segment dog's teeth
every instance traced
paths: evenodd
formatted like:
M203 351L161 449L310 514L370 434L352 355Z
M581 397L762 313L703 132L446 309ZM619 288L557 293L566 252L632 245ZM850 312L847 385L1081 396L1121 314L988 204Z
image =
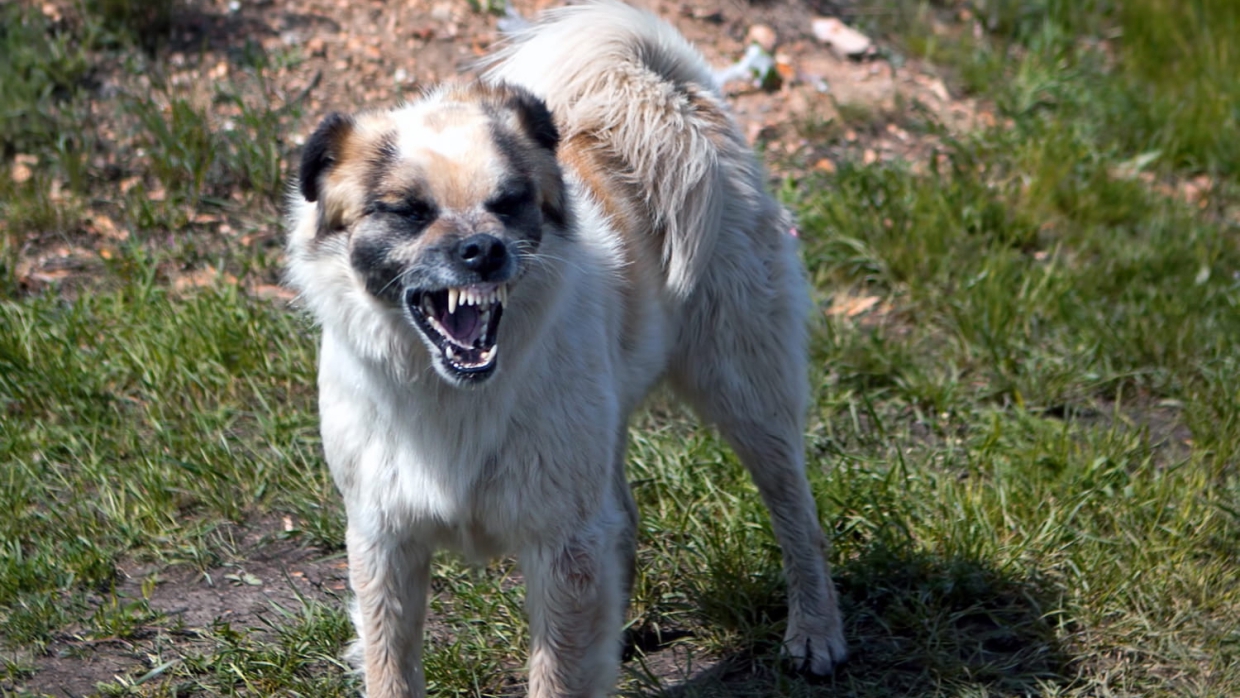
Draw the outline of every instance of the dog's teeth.
M480 358L483 363L488 363L492 361L496 355L498 344L480 354Z
M508 288L506 284L503 284L498 287L497 292L498 302L502 305L508 305Z
M452 346L449 345L444 347L444 353L447 359L455 361L456 359L456 352Z
M455 313L457 308L460 294L460 290L455 288L448 288L448 313L451 314Z
M434 309L433 304L430 299L428 295L424 295L422 302L422 309L425 314L429 317L434 317Z

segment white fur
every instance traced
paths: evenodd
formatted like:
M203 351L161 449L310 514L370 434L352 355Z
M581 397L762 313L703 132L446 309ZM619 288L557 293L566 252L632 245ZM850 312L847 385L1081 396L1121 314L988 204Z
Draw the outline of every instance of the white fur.
M642 185L655 227L664 235L662 288L628 288L619 240L597 197L573 171L565 172L575 236L545 235L530 270L515 284L501 324L498 373L473 389L454 387L432 370L427 349L403 314L368 295L349 261L345 235L316 242L317 205L299 201L291 211L290 279L324 329L318 382L325 454L347 508L350 572L357 603L358 652L371 698L422 696L421 641L431 552L448 547L474 559L516 552L526 576L531 627L530 690L531 696L604 696L614 685L637 517L622 469L628 415L662 376L727 438L750 470L771 512L788 574L790 607L785 651L808 670L826 674L846 653L815 506L804 475L802 432L806 403L806 291L785 212L763 191L763 173L732 128L723 135L687 108L686 90L723 110L703 60L677 33L648 15L617 4L594 4L557 10L501 53L490 77L523 84L547 100L565 137L584 129L602 134L631 170L626 176ZM646 320L625 334L625 303L640 303Z
M546 100L565 132L606 132L633 169L632 177L645 188L657 227L666 228L664 256L669 291L682 296L689 294L708 260L716 237L710 234L719 224L721 181L729 175L721 170L720 154L694 119L686 89L724 109L718 87L703 57L675 30L652 15L616 2L595 2L547 11L538 23L513 33L511 42L488 59L488 79L522 85Z

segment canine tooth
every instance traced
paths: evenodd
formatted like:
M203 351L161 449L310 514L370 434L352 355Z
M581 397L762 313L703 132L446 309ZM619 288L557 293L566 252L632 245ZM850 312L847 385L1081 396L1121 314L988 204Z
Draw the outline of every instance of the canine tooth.
M434 308L429 296L425 295L424 294L422 302L422 309L425 314L429 317L433 318L434 314Z
M451 345L447 345L444 349L444 353L446 357L450 360L456 360L456 353Z
M448 313L450 314L455 313L456 309L457 309L460 293L459 289L453 288L448 288Z

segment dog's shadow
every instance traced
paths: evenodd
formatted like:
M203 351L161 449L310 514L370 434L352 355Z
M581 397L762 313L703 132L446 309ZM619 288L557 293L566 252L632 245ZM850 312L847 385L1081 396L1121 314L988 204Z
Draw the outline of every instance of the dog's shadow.
M1047 686L1067 687L1074 681L1076 661L1060 643L1060 598L1049 585L1033 578L1019 577L975 560L951 559L875 546L835 569L851 656L831 677L821 679L796 675L777 656L778 633L724 656L694 663L685 654L692 642L680 642L683 636L664 635L659 643L640 633L630 635L630 659L626 664L629 688L622 694L636 698L754 698L761 696L982 695L1026 695L1043 693ZM777 614L785 601L774 589L766 599L753 599L750 608Z

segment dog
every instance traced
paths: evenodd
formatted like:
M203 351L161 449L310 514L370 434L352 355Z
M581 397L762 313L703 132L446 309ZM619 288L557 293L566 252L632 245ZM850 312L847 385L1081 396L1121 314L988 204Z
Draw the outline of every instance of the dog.
M317 383L325 456L346 508L348 561L357 637L353 652L371 698L423 696L422 644L432 553L446 547L474 560L515 553L525 577L530 628L529 691L530 696L604 696L613 689L620 662L622 629L633 573L637 511L624 472L628 418L661 380L723 434L752 476L771 514L787 577L789 609L783 652L799 670L827 675L847 654L820 521L805 473L803 431L808 399L808 291L788 213L764 190L764 172L738 131L703 58L676 30L647 12L608 1L551 10L499 49L478 81L441 86L399 109L328 115L305 143L288 223L288 278L322 329Z

